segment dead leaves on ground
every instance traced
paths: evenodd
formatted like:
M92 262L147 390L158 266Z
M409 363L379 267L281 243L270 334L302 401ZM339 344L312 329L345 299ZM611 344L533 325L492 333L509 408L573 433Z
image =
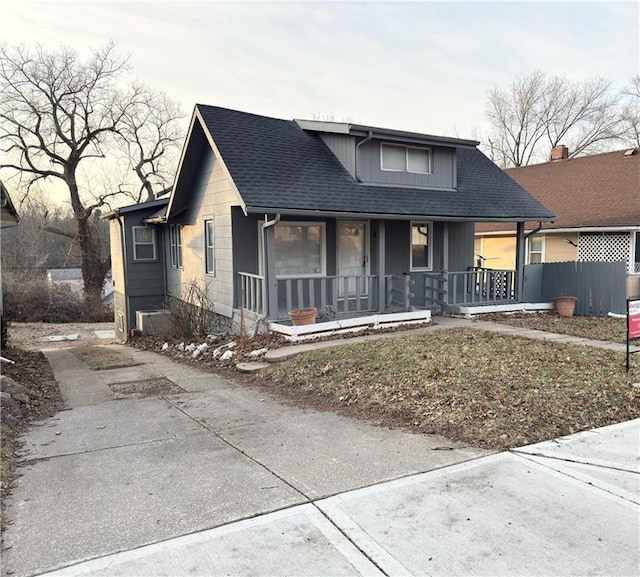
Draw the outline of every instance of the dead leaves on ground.
M304 391L310 397L318 397L343 411L428 433L436 433L480 447L503 449L535 442L640 416L640 389L631 387L631 383L640 379L640 359L634 359L634 369L628 376L624 371L624 356L619 353L587 347L535 340L470 329L458 329L331 348L300 356L271 369L266 378L276 388L289 391L297 397Z

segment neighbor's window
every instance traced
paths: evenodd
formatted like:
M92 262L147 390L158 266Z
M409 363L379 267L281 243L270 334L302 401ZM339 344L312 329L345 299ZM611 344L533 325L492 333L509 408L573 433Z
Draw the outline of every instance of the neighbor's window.
M427 222L411 222L411 271L431 270L431 223Z
M281 277L302 276L321 276L325 274L325 223L281 222L276 225L274 230L275 242L276 275Z
M170 265L174 268L182 268L182 225L170 225Z
M544 262L543 254L544 256L544 237L540 236L535 236L528 239L527 248L528 246L528 264L536 264Z
M206 273L211 274L215 274L214 245L214 220L206 220L205 223L205 261Z
M133 232L133 257L134 261L152 261L156 259L156 242L155 231L148 227L136 226L132 228Z
M385 144L381 144L381 164L382 170L393 171L399 171L424 174L431 174L431 153L430 149Z

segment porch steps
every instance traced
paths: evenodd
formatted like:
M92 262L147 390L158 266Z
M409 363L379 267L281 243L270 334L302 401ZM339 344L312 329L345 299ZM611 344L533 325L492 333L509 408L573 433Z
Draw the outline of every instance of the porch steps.
M403 326L411 327L425 325L431 322L431 310L419 310L415 311L384 314L378 314L317 323L310 325L297 326L287 325L276 322L269 322L269 330L283 335L292 342L297 342L317 338L359 332L366 329L382 329Z

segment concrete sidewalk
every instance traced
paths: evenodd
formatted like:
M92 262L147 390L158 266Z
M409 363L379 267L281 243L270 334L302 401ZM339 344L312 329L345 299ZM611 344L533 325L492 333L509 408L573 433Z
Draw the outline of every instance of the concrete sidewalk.
M174 362L158 354L120 347L138 366L93 372L66 348L46 351L70 408L30 431L26 436L27 464L11 499L2 574L101 575L359 575L485 574L508 575L573 574L636 575L640 564L639 543L640 420L499 454L461 446L442 438L395 431L334 415L290 406L264 393ZM177 392L160 397L113 400L113 387L153 381L168 380Z

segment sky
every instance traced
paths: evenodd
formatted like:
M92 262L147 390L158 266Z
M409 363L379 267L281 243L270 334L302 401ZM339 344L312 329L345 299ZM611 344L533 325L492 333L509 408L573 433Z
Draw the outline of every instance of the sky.
M180 102L187 117L198 102L282 118L327 119L435 134L481 139L487 128L484 113L488 89L507 86L516 76L537 70L578 80L604 75L621 88L639 69L639 2L555 2L219 2L80 2L4 2L0 6L0 37L9 44L40 42L50 48L69 44L82 53L113 39L129 57L136 76Z

